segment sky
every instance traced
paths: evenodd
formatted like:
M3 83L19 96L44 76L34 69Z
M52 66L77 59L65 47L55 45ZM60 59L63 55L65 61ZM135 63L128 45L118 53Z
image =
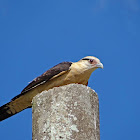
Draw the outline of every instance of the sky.
M97 93L99 98L100 124L100 134L101 140L131 140L140 139L140 92L139 88L140 84L140 54L140 1L136 0L68 0L49 0L44 0L40 1L36 0L25 1L13 0L0 0L0 78L0 106L10 101L15 96L19 94L26 85L36 77L40 75L47 70L57 64L64 61L70 61L75 62L86 56L95 56L99 58L104 65L104 69L98 69L91 75L88 86L95 90ZM27 109L14 116L1 122L0 123L0 138L4 140L32 140L32 109Z

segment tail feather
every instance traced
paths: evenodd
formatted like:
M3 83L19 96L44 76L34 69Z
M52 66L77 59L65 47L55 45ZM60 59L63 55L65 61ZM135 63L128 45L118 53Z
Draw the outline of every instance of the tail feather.
M9 106L10 103L8 103L0 107L0 121L1 121L7 118L12 116L13 115L17 113L12 112Z
M16 99L0 107L0 121L2 121L12 116L25 109L31 107L31 103L29 102L27 102L22 99L18 99L20 98Z

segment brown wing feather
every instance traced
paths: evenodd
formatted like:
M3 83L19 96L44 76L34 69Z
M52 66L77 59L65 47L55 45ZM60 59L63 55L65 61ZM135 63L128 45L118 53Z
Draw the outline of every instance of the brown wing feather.
M64 73L68 70L69 70L72 63L70 62L63 62L59 64L50 69L44 73L40 76L36 78L28 85L22 90L21 94L18 95L12 99L12 101L0 107L0 121L1 121L27 108L30 107L30 103L24 99L27 99L23 96L21 96L25 94L29 91L42 84L46 82L50 79L58 75L60 75Z
M62 71L66 71L69 70L70 66L71 66L72 62L63 62L55 66L48 70L40 76L36 78L28 85L22 90L21 94L18 95L11 100L14 100L20 96L22 93L22 95L38 86L45 83L46 82L54 76L62 72Z

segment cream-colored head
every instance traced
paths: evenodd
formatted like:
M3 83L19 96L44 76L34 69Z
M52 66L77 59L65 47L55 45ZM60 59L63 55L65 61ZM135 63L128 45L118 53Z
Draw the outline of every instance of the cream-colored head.
M80 62L87 68L85 69L90 69L94 71L94 70L98 68L102 68L103 70L103 65L98 58L91 56L87 56L83 58L78 62Z

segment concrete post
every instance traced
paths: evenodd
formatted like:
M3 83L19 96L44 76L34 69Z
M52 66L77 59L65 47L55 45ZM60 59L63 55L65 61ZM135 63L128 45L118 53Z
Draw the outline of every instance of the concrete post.
M33 124L32 128L33 134L33 140L100 140L99 116L99 103L97 94L90 88L83 85L77 84L71 84L64 86L60 87L56 87L48 91L44 91L40 94L34 97L33 100Z

